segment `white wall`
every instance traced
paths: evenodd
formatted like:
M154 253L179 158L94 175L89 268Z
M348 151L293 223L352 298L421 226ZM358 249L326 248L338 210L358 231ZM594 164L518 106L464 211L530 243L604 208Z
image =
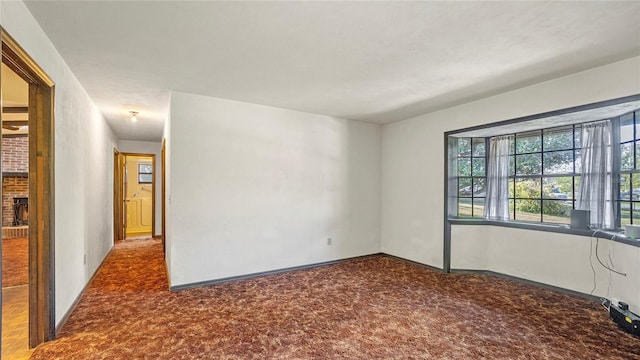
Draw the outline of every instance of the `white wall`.
M380 129L378 125L264 106L173 92L171 100L171 145L169 154L171 164L170 241L171 253L170 269L172 286L229 277L380 252ZM327 245L327 237L333 237L333 245Z
M113 149L116 144L116 137L82 87L21 1L1 1L0 5L1 11L1 25L43 69L55 83L55 275L55 319L58 324L113 245L113 209L112 205L113 191ZM83 264L86 253L87 263Z
M153 235L161 235L162 223L161 210L161 189L162 185L161 162L161 150L162 142L133 141L129 140L119 140L117 149L121 152L129 153L150 154L155 155L155 200L155 227Z
M443 255L444 132L476 125L484 124L632 95L640 93L640 56L627 60L552 80L488 98L384 126L382 130L382 251L387 253L441 268ZM542 282L551 281L547 272L553 272L555 284L583 290L592 276L591 269L565 272L562 263L532 263L524 271L513 258L527 256L544 260L550 253L559 254L569 265L585 261L584 247L589 241L588 237L552 236L548 233L520 230L515 235L513 230L481 230L478 226L462 229L454 228L452 239L454 267L471 269L485 268ZM488 257L487 248L491 244L500 249L499 239L512 242L508 244L509 251L497 252ZM492 243L484 243L471 240L476 233L482 233ZM533 243L514 242L512 237L529 240ZM634 299L640 299L640 293L635 285L629 289L636 289ZM576 243L581 244L580 251L576 251ZM630 277L623 283L629 285ZM620 287L614 291L623 291Z
M640 308L640 248L606 239L597 239L589 237L547 232L539 232L521 229L491 226L452 225L452 269L468 269L489 270L601 297L622 299L636 309ZM623 276L610 272L601 265L596 257L596 245L598 245L598 258L610 268L609 257L611 255L614 269L627 275Z
M169 284L171 284L171 279L170 266L172 257L171 246L172 234L171 217L171 172L171 158L170 154L171 150L171 111L169 111L163 130L163 137L165 144L165 220L165 232L164 236L165 240L165 260L167 265L169 280ZM171 102L168 107L171 108Z

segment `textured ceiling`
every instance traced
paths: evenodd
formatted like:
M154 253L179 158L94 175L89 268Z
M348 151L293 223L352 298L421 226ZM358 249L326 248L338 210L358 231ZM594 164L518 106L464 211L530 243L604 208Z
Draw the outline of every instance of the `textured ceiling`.
M159 1L54 1L25 1L28 7L121 139L159 141L172 90L379 123L389 123L640 54L640 2L265 2ZM140 111L140 121L134 125L126 121L130 109Z
M28 119L28 113L20 112L5 112L5 108L10 107L28 107L29 84L2 62L0 71L1 75L0 77L1 81L0 85L2 104L2 134L7 135L28 134L28 128L25 124Z
M2 107L28 107L29 87L28 83L12 70L3 63L2 62L0 70L1 76L0 75L1 82L0 87L2 90Z

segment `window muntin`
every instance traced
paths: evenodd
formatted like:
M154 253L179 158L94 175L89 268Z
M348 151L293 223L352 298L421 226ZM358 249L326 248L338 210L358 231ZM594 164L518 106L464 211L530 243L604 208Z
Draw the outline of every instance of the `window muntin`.
M457 213L459 217L482 217L484 212L485 199L486 193L486 138L458 138L457 151L458 155L457 162L457 174L458 190L457 203L458 209Z
M579 173L579 149L575 140L576 136L581 130L581 125L573 125L556 128L546 129L530 132L513 134L514 140L510 162L514 168L509 177L509 187L510 219L518 221L526 221L569 224L570 220L570 212L575 206L576 179Z
M509 200L511 220L536 222L569 223L570 210L575 207L576 189L579 184L580 156L580 148L575 145L581 130L581 125L568 126L514 134L510 145ZM487 138L457 138L457 213L459 217L483 217L487 183L486 175L487 153Z
M640 111L636 111L621 116L619 120L619 168L618 181L617 202L618 226L623 227L628 224L640 224Z
M153 180L153 168L152 164L138 164L138 183L141 184L151 184Z
M514 129L522 129L519 135L529 135L532 140L528 142L520 141L520 147L534 148L527 153L533 154L537 145L536 131L540 131L540 147L547 152L561 150L573 150L573 163L574 169L572 177L573 187L567 194L567 200L571 199L576 205L581 179L581 159L584 151L580 149L582 131L573 131L573 148L556 145L550 136L552 131L575 126L579 128L587 124L604 120L610 120L613 145L610 149L613 154L612 183L610 195L615 205L613 211L615 220L613 225L618 229L629 223L640 224L640 135L640 95L635 95L630 97L514 119L447 132L448 146L448 161L447 166L450 179L447 188L448 199L446 208L449 217L458 217L458 191L457 140L463 138L469 139L474 138L477 142L486 141L488 151L489 137L512 133ZM550 185L550 180L544 180L544 187L557 187L552 196L559 196L563 199L543 199L543 181L541 178L540 191L540 218L532 221L539 222L548 221L549 210L554 205L545 205L541 201L550 200L564 201L564 195L558 195L566 186ZM532 177L561 177L565 171L549 163L554 158L542 155L540 174L517 175L521 178ZM516 146L514 138L511 145L510 172L510 183L508 196L511 210L511 219L514 220L516 163L515 158ZM567 183L566 179L553 179L555 183ZM537 169L518 169L522 172L526 171L537 172ZM549 124L559 124L553 128L548 128ZM543 130L548 137L542 136ZM526 155L523 151L517 155ZM485 162L489 162L488 153ZM570 138L567 132L565 139ZM581 124L579 119L584 119Z

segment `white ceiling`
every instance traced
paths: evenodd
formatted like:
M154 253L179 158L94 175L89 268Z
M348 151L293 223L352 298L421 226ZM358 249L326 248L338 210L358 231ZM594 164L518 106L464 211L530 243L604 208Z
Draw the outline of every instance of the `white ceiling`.
M0 88L2 89L1 98L3 107L28 107L29 87L28 83L16 73L3 63L0 64Z
M0 81L2 112L2 135L21 135L28 134L28 126L24 124L28 119L28 113L12 113L14 112L4 113L5 107L28 107L29 97L29 84L6 65L3 62L0 67Z
M640 2L283 2L143 1L27 1L26 4L121 139L159 141L172 90L379 123L389 123L640 54ZM140 111L137 124L127 123L129 109Z

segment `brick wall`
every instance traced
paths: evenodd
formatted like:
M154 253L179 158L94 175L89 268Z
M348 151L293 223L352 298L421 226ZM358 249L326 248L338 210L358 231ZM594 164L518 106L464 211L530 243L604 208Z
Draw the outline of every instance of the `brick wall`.
M25 137L2 137L2 173L13 172L28 173L28 145L29 147L28 137L24 136Z
M29 146L28 137L2 137L2 171L4 174L11 173L21 173L25 176L4 176L2 180L2 227L11 226L13 221L13 197L28 197L28 148Z
M2 178L2 187L3 191L2 196L2 226L12 226L13 218L13 197L28 197L28 177L21 177L12 176Z

